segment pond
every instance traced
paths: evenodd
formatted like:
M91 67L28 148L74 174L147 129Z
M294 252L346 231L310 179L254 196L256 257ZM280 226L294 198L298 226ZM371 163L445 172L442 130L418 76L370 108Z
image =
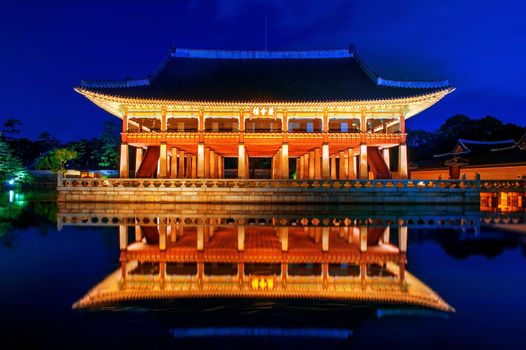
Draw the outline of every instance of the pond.
M157 347L204 348L230 348L234 347L331 349L404 347L408 349L460 347L484 349L513 346L522 338L525 329L523 316L526 311L526 235L502 230L508 226L524 224L524 212L512 213L484 212L472 207L337 206L207 205L56 204L52 193L28 193L6 192L0 203L0 298L2 314L0 328L6 348L33 346L59 348Z

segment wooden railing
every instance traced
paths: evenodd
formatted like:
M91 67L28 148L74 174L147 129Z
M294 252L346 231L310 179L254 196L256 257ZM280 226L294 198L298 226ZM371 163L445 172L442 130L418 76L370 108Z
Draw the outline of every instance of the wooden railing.
M153 142L151 143L161 142L161 140L173 140L194 141L199 139L201 133L205 139L209 138L213 139L220 138L237 138L242 134L246 139L255 138L278 139L286 137L290 140L301 139L317 139L322 140L325 133L317 132L266 132L260 133L235 131L231 132L220 131L216 132L203 132L190 131L186 132L152 132L132 133L130 132L122 134L123 138L129 142ZM398 143L405 138L406 134L396 133L355 133L349 132L345 133L331 132L326 134L329 142L341 142L345 141L368 142Z

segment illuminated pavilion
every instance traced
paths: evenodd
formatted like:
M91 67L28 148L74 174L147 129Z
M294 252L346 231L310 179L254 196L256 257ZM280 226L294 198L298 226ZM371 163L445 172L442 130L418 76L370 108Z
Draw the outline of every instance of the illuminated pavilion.
M84 81L76 90L94 103L122 120L122 140L120 152L120 178L213 178L236 177L242 179L257 177L277 179L369 179L408 178L405 121L429 107L454 90L447 81L407 81L384 79L370 70L352 48L347 50L317 51L241 51L173 49L154 74L145 79L114 81ZM257 158L266 158L270 168L263 173L256 172ZM392 172L390 150L396 147L398 151L397 172Z

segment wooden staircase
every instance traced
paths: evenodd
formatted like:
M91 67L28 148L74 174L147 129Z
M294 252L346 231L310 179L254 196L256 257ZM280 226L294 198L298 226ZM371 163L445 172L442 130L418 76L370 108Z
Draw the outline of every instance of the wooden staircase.
M373 173L375 179L391 179L392 177L388 167L379 151L377 147L367 147L367 160L371 170Z
M160 147L156 146L148 146L147 150L136 174L136 178L152 178L155 173L160 155Z

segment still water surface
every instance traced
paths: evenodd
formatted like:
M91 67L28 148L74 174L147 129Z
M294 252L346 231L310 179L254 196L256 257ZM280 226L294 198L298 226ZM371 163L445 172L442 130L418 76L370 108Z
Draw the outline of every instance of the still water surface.
M526 311L526 236L498 231L495 227L478 224L477 210L461 208L423 208L420 217L430 218L436 211L435 224L450 214L456 219L444 225L407 225L407 271L454 308L456 312L446 312L410 304L326 299L226 298L187 298L151 301L139 300L106 304L80 310L71 307L111 274L119 274L122 243L118 226L111 222L96 225L64 224L59 231L56 222L73 213L101 213L101 207L65 208L59 207L45 195L6 193L0 205L0 299L1 307L0 330L2 341L9 348L32 346L60 348L181 347L185 349L200 348L234 348L238 347L287 349L292 347L319 349L360 348L379 349L389 347L412 349L433 348L475 348L484 349L517 346L526 330L524 315ZM297 210L287 217L310 218L337 212L340 217L364 217L369 209L371 218L386 222L393 217L404 218L404 208L336 208L310 209L303 214ZM395 256L399 256L398 225L391 222L390 248ZM245 242L247 255L254 232L263 232L266 225L247 225ZM304 246L299 240L292 240L299 224L289 224L289 257L294 253L294 245ZM340 238L330 230L328 255ZM205 252L210 241L229 234L228 227L205 242ZM129 227L129 247L138 247L132 227ZM168 240L168 248L184 243L186 238L179 237L175 243ZM305 242L324 243L315 236L305 236ZM367 254L382 253L379 248L367 246ZM312 290L331 290L317 281ZM360 250L360 240L358 231L353 243ZM166 214L166 208L157 209L153 216ZM183 237L192 237L194 227L188 229ZM290 213L291 207L276 210L281 213ZM267 218L269 208L264 208L260 215ZM227 218L229 213L217 214L217 207L213 214ZM467 217L461 226L456 220L460 217ZM418 207L411 214L413 218L419 215ZM193 207L186 212L196 213L200 210ZM329 274L329 285L337 280ZM368 274L367 283L376 279ZM391 276L394 286L399 278ZM369 240L375 230L369 230ZM111 208L109 217L116 215ZM149 244L144 238L142 247Z

